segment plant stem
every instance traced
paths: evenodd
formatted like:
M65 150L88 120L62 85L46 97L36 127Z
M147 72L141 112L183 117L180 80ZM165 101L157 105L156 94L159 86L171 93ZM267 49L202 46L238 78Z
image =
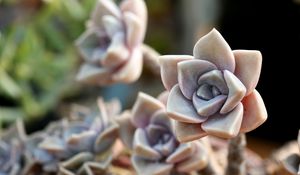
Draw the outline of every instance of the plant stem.
M143 44L142 47L143 57L144 61L144 65L148 67L156 76L160 76L160 67L159 63L158 58L160 55L158 52L151 47L145 44Z
M239 134L238 136L230 140L229 145L228 151L227 162L226 175L246 175L246 164L244 152L245 152L246 142L246 138L245 134Z

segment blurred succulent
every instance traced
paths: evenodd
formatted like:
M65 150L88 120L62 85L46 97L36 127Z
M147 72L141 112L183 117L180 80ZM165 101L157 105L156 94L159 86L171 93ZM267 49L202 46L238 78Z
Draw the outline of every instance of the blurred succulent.
M87 29L77 41L76 44L85 62L82 66L77 76L78 80L86 83L102 85L108 85L116 83L129 83L134 81L139 78L142 70L142 54L141 45L143 41L145 33L147 20L147 10L144 0L123 0L118 8L112 0L99 0L88 22Z
M20 174L22 167L21 163L22 155L23 145L25 138L25 133L24 129L23 124L19 119L14 125L5 132L0 134L0 175L16 175Z
M286 170L290 173L294 175L300 175L300 157L299 153L297 154L292 154L289 156L284 160L283 159L283 164ZM300 152L300 129L299 131L298 138L298 142L299 150Z
M36 164L42 166L42 171L47 172L55 172L59 171L60 174L68 175L77 174L87 174L91 175L105 172L112 159L111 148L118 135L118 127L116 123L111 120L120 111L120 105L118 101L113 101L105 105L102 99L98 99L98 104L100 113L94 113L86 108L78 106L75 108L75 112L71 116L70 120L62 120L51 125L43 132L37 133L29 137L26 145L27 153L27 160L28 164L27 173L35 171Z
M168 55L160 57L161 71L161 75L163 83L166 89L170 91L167 103L167 112L169 117L175 119L175 125L176 135L179 141L184 142L198 139L207 135L212 135L224 138L231 138L236 136L241 132L248 132L256 128L264 122L267 118L267 112L263 101L260 95L255 89L260 75L262 59L260 51L246 50L232 50L222 36L217 30L213 29L211 32L201 38L196 44L194 48L194 56L180 55Z
M23 117L25 121L44 116L57 105L60 100L64 97L74 94L74 71L77 59L75 49L72 43L84 29L83 21L87 19L90 10L95 0L84 1L76 0L56 0L54 1L43 1L43 5L32 13L28 13L28 9L20 4L9 4L0 7L1 14L0 15L1 31L0 44L0 122L8 123L14 121L18 118Z
M173 124L171 120L167 116L164 104L149 95L140 92L131 112L124 112L117 120L120 126L119 134L124 144L133 150L132 161L134 167L138 174L143 175L158 175L179 173L187 173L202 169L207 165L208 157L207 143L205 139L188 143L179 143L176 139L172 130Z

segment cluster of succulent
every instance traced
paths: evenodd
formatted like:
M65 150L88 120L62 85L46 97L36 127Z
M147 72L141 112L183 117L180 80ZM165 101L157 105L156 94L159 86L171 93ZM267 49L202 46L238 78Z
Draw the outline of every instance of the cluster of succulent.
M188 141L198 139L207 135L211 135L223 138L231 138L236 137L239 133L243 133L251 131L263 123L267 118L267 112L263 101L260 95L255 89L260 76L262 57L260 51L248 50L236 50L232 51L227 43L219 32L215 28L211 32L199 39L194 48L194 56L184 55L166 55L160 57L162 81L166 89L170 92L167 103L167 110L168 116L176 120L175 128L179 141Z
M118 134L118 125L112 120L120 111L120 104L118 100L114 100L109 103L104 103L103 99L98 99L99 111L93 111L86 107L76 105L69 118L53 122L43 130L26 136L22 126L22 122L17 122L18 126L10 129L1 136L0 145L0 174L8 175L27 174L45 174L58 173L62 175L89 174L89 175L98 174L105 174L113 158L112 150L112 146L117 138Z
M118 125L111 119L118 114L120 107L118 101L114 101L111 103L105 104L101 98L98 101L99 112L95 112L91 111L84 107L80 106L76 107L69 120L63 120L53 123L46 128L44 132L38 132L28 137L25 146L27 159L31 167L27 168L29 172L33 170L36 165L41 165L43 172L58 172L61 174L69 175L74 174L96 174L100 172L105 172L109 164L112 159L111 148L117 137Z
M187 173L203 169L208 163L209 152L206 139L194 141L189 143L181 143L177 140L173 131L173 122L167 115L164 104L160 101L144 93L139 93L135 103L133 106L132 111L126 111L117 119L120 126L120 136L126 146L132 150L132 155L131 160L134 168L138 174L150 175L153 174L157 175L162 174Z
M19 175L22 169L22 154L24 150L25 133L23 123L19 120L5 132L4 133L0 133L0 175Z
M122 1L119 8L112 0L99 0L87 24L86 32L84 32L76 42L79 51L85 62L82 66L77 76L77 80L87 83L102 85L108 85L120 82L125 83L129 83L137 80L140 76L142 71L143 55L141 47L145 34L147 19L147 11L146 6L143 0L126 0Z
M156 98L140 92L132 108L121 113L120 106L117 101L107 104L100 98L97 102L100 111L95 113L87 108L77 106L71 117L51 124L44 130L20 139L20 146L14 147L16 141L9 141L2 137L1 148L0 170L7 174L18 169L18 161L24 174L30 174L38 172L40 174L57 173L65 175L86 174L90 175L103 174L111 174L108 169L114 159L113 146L116 139L122 140L124 147L130 150L130 161L133 169L140 175L184 175L192 173L207 174L244 174L245 166L243 154L245 143L242 133L248 132L255 129L267 119L267 113L262 98L255 89L259 78L262 59L260 51L238 50L232 51L229 46L219 32L213 28L211 32L201 38L194 47L194 56L178 55L169 55L158 57L161 77L167 91ZM87 25L87 31L78 39L76 43L81 54L85 61L78 75L78 80L103 86L118 83L129 83L138 79L141 74L143 58L142 42L145 34L147 13L144 0L123 0L118 8L112 0L99 0ZM224 138L239 138L229 144L229 161L217 162L218 156L214 156L211 143L208 136ZM223 165L227 163L227 171ZM14 145L7 148L7 144Z

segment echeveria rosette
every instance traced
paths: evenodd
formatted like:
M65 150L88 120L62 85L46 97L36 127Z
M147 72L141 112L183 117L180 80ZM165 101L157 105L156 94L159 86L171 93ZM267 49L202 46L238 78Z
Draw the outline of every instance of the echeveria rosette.
M137 172L137 174L144 175L165 175L177 173L182 174L202 169L207 165L208 157L207 143L206 140L196 141L188 143L179 143L174 134L172 129L173 127L173 122L167 117L167 113L165 111L165 105L158 100L144 93L139 93L138 97L133 107L131 112L126 112L117 119L120 126L120 136L125 145L132 149L133 154L131 158L134 168Z
M215 28L211 32L199 39L194 48L193 56L185 55L168 55L160 57L161 71L161 75L164 86L170 92L167 103L167 115L176 121L175 128L177 137L179 141L184 142L198 139L207 135L211 135L226 138L232 138L243 132L248 132L256 128L266 120L267 114L264 103L260 95L255 89L259 79L262 61L262 57L260 51L250 50L236 50L232 51L230 47L219 32Z
M22 122L18 120L13 126L3 133L1 133L0 138L0 175L17 175L21 173L22 167L22 162L21 164L22 158L23 145L25 138L25 133L24 129L23 124Z
M286 170L292 174L295 175L300 175L300 155L299 153L297 154L292 154L288 156L284 161L283 159L283 164ZM300 152L300 129L299 131L298 138L298 142L299 150Z
M74 108L78 111L72 113L71 119L67 120L63 120L52 124L44 132L36 133L29 138L27 144L27 149L29 153L32 166L35 164L40 164L44 172L55 172L59 171L60 174L69 175L80 174L82 173L91 175L99 173L105 173L112 159L111 153L111 149L118 135L118 126L112 119L120 110L116 108L118 105L105 104L101 98L98 101L99 112L94 113L83 107Z
M144 0L123 0L119 7L111 0L99 0L92 14L87 26L86 32L83 33L77 41L76 44L85 62L82 66L80 71L77 76L78 80L86 83L97 84L102 86L117 83L129 83L137 80L140 76L142 69L143 60L141 47L145 34L147 19L147 10Z

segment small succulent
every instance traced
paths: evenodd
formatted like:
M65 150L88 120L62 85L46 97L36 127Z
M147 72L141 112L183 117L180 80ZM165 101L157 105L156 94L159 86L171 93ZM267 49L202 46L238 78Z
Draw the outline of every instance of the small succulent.
M160 57L161 71L161 75L164 86L170 92L167 103L167 110L168 116L176 120L175 125L176 135L179 141L184 142L198 139L207 135L217 136L223 138L231 138L236 136L241 132L248 132L256 128L266 120L267 114L264 103L259 93L255 90L260 74L262 61L262 57L260 51L248 50L232 50L219 32L215 28L211 32L199 39L194 48L193 56L183 55L168 55Z
M77 76L78 80L86 83L102 85L108 85L121 82L122 83L129 83L134 81L139 78L142 70L142 54L141 45L143 41L145 33L147 20L147 10L144 0L123 0L118 8L112 0L99 0L94 10L88 23L86 32L83 33L77 41L76 44L85 62Z
M133 150L132 161L134 169L141 175L156 175L181 174L187 173L201 169L207 165L208 157L207 143L205 139L188 143L179 143L175 137L172 129L173 127L173 123L167 116L164 104L158 100L144 93L139 93L136 101L131 112L125 112L117 119L120 126L119 134L125 145L126 145Z
M45 132L36 133L28 138L26 146L27 150L27 158L29 166L27 172L32 172L37 164L42 166L42 172L58 172L63 175L84 174L92 175L99 173L105 173L106 170L112 159L111 148L118 135L118 127L116 123L110 120L120 111L119 101L114 101L110 104L105 104L102 99L98 100L99 113L92 112L86 108L78 106L76 107L75 111L69 120L63 120L53 123L46 128Z
M22 155L23 145L25 138L25 133L24 129L23 124L19 119L15 124L14 126L13 126L4 133L1 133L0 138L0 175L17 175L21 173L22 165L21 166Z
M283 162L283 164L286 170L292 174L295 175L300 175L300 155L298 154L292 154L286 158ZM300 129L299 131L298 138L298 142L299 150L300 152Z

